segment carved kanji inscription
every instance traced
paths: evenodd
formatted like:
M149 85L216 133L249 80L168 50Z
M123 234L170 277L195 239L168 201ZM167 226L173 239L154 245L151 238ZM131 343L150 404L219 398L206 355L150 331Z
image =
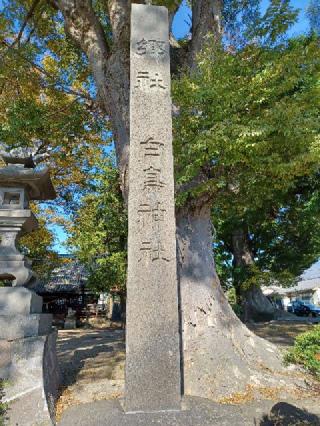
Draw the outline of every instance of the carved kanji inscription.
M163 206L163 203L157 201L153 204L147 203L140 204L138 211L138 222L141 230L149 225L151 225L152 230L159 232L160 228L160 224L159 223L165 221L165 216L166 210Z
M147 39L147 40L143 38L136 43L136 52L137 54L142 56L144 55L159 56L161 57L167 53L166 44L166 42L161 40L151 39Z
M140 142L140 144L144 149L144 155L147 156L160 156L161 151L162 147L163 149L164 143L154 139L153 137L149 137L144 141Z
M168 257L162 243L161 243L159 239L146 239L141 242L140 250L140 254L139 263L142 259L146 260L150 259L151 261L162 260L169 262L170 259Z
M144 176L143 189L147 189L148 190L152 189L159 190L165 186L165 184L162 180L161 173L161 169L156 168L152 166L149 167L144 169Z
M134 88L136 89L145 90L165 90L168 88L159 72L139 71L138 70L136 77Z

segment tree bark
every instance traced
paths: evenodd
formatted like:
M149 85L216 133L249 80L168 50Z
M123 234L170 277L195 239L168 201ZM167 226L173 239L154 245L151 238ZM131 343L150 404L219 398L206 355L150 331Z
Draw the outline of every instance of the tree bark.
M127 0L111 0L107 1L109 18L112 29L112 48L108 42L100 22L94 11L90 0L54 0L64 17L65 31L84 52L88 59L96 85L101 108L109 117L111 121L116 150L117 160L121 176L121 187L125 200L127 200L128 190L127 174L129 155L129 92L129 65L130 59L129 50L130 28L130 8L131 2Z
M254 265L254 258L251 249L247 230L246 230L239 226L239 228L233 231L232 238L233 265L236 272L235 275L235 285L237 289L237 292L240 296L240 302L244 310L244 321L254 320L257 321L270 320L274 318L275 313L275 309L271 303L263 293L259 285L253 285L248 288L243 287L243 280L249 271L250 274L250 267Z
M276 347L252 333L238 318L233 311L224 294L215 271L213 256L211 214L210 204L198 206L189 206L177 212L177 239L179 288L181 305L182 352L183 362L184 394L209 398L220 401L237 392L244 392L251 386L258 389L263 386L278 387L283 373L280 355Z

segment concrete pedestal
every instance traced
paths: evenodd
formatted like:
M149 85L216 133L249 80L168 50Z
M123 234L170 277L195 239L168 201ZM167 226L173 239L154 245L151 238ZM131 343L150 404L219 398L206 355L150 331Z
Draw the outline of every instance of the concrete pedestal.
M0 289L0 315L10 315L14 314L27 315L34 313L42 313L42 298L35 293L23 287L4 287Z
M0 340L0 348L1 352L0 363L0 376L7 381L3 402L8 403L9 408L7 413L8 419L8 426L50 426L55 424L54 405L58 395L59 373L57 366L56 351L56 342L57 332L53 331L49 335L21 339L11 342L4 342Z
M57 426L95 426L99 425L112 426L226 426L249 426L258 425L262 426L281 425L305 425L320 426L320 406L314 398L300 400L286 401L263 400L248 402L244 404L220 404L206 399L195 397L183 397L181 407L181 411L175 412L142 413L132 414L125 414L118 400L98 401L69 408L64 413L61 421Z
M56 355L56 344L57 332L52 329L52 316L48 314L42 314L42 299L34 293L24 288L14 287L16 288L0 288L0 377L7 383L4 390L3 402L8 403L7 426L47 426L55 424L54 405L58 394L59 378L59 373Z
M99 401L89 404L85 404L68 409L64 414L61 421L58 426L88 426L104 425L111 426L212 426L250 426L254 424L251 415L250 423L242 414L240 410L236 406L224 405L220 405L206 399L186 397L182 401L181 410L177 411L173 411L134 413L125 413L121 401L117 400Z
M52 331L52 314L39 314L21 315L0 315L0 333L1 339L5 339L10 341L26 337L41 336L48 334Z

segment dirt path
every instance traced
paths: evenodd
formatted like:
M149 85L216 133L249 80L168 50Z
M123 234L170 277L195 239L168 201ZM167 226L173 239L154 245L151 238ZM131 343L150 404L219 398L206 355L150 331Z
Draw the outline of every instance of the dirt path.
M61 394L57 407L57 414L58 420L63 411L67 408L72 405L101 400L117 398L123 395L124 385L124 369L125 355L124 330L110 329L94 329L60 330L59 334L57 347L62 379Z

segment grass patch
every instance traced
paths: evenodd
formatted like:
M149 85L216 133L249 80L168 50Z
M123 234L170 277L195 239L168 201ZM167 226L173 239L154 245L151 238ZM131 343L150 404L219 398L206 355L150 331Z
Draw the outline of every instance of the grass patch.
M285 356L286 363L292 363L300 365L304 367L308 371L314 375L320 381L320 325L316 325L312 330L301 334L296 337L293 348L289 350Z
M4 426L5 424L5 416L7 409L7 405L1 402L4 395L4 384L3 380L0 379L0 426Z

